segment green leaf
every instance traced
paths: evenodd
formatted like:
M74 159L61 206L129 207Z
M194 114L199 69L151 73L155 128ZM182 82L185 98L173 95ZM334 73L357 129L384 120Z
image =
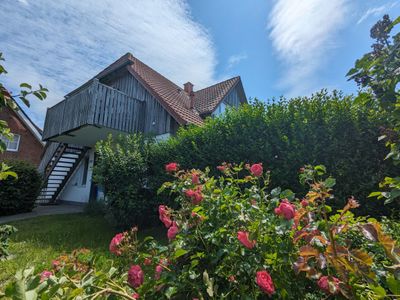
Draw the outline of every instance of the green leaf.
M326 173L326 167L323 165L318 165L314 167L314 169L317 173L318 175L322 175Z
M374 192L372 192L367 196L370 197L377 197L382 195L382 193L378 191Z
M400 281L395 279L394 276L390 275L392 276L387 277L386 281L388 286L390 290L393 294L400 295Z
M27 83L21 83L20 86L22 88L32 89L32 86Z
M176 294L177 290L177 288L175 287L168 287L168 288L165 293L165 297L166 295L167 299L171 299L174 294Z
M280 194L280 198L283 199L287 198L290 201L294 200L295 196L295 192L294 194L291 190L287 189L283 191Z
M331 187L335 186L336 182L336 180L337 179L330 177L326 179L325 182L325 186L329 188L333 188Z
M177 249L174 254L174 258L178 258L186 254L187 252L188 254L188 251L183 249Z

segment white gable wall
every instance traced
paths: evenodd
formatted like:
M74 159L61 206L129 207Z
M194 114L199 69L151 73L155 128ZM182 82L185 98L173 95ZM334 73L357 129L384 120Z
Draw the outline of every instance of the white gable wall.
M86 155L89 159L86 184L82 186L82 179L84 171L85 156L81 161L75 170L74 173L70 178L65 187L58 198L59 200L71 202L82 203L87 203L89 200L93 172L94 154L94 149L89 149Z

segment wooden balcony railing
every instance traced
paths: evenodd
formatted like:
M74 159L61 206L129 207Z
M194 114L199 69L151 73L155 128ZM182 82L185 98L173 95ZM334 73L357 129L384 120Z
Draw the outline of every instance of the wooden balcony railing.
M67 134L84 126L89 125L100 127L105 127L121 131L130 133L142 131L144 127L144 123L143 112L145 103L141 100L129 96L122 92L101 83L96 78L86 87L75 94L65 99L47 110L43 133L43 140L47 140L62 135Z

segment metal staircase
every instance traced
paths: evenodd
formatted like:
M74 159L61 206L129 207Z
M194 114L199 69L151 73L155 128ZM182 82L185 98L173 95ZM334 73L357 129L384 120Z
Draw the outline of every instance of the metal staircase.
M88 149L89 148L60 143L56 148L51 158L44 169L44 182L43 187L37 199L36 203L41 204L55 204L58 196L72 175L82 159L85 155Z

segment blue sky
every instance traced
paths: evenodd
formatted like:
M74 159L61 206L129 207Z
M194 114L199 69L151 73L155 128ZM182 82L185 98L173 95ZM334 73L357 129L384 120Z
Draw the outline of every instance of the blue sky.
M46 108L62 100L64 94L80 85L116 59L128 51L179 85L187 81L192 81L197 89L235 75L241 75L247 96L264 100L274 97L308 95L322 88L339 89L347 93L357 92L354 83L346 81L345 75L356 59L370 49L369 28L387 12L393 19L400 14L400 0L387 1L369 0L362 1L336 0L242 0L85 0L54 1L46 0L3 0L0 15L2 22L0 33L0 49L4 54L9 75L1 79L11 90L16 90L19 82L41 83L50 89L49 98L44 102L32 101L32 107L26 111L39 125L43 124Z

